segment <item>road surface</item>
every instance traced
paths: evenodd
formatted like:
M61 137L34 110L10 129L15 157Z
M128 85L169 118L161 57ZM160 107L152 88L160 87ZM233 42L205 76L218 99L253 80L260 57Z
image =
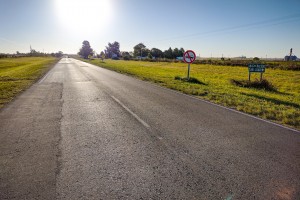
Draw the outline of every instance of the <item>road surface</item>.
M148 83L73 59L63 58L47 75L0 111L0 199L173 199L300 199L300 132L286 128L185 95Z

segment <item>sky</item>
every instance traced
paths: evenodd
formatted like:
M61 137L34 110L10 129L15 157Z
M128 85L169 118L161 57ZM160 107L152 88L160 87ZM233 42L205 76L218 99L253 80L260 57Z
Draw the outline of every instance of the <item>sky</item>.
M37 51L48 53L62 51L69 54L78 52L84 40L88 40L97 54L103 51L109 42L119 41L121 51L133 51L133 47L140 42L144 43L148 49L157 48L162 50L178 48L194 50L199 57L235 57L239 56L269 58L282 58L289 53L290 48L293 48L294 54L300 57L300 0L191 0L187 1L179 0L0 0L0 53L14 53L18 51L24 53L29 52L30 46Z

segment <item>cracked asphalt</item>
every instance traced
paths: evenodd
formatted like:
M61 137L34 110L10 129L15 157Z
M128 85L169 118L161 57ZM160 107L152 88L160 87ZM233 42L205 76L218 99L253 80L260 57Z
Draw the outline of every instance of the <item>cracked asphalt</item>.
M167 89L70 58L63 58L48 74L0 111L0 199L155 199L300 199L300 132L271 123L234 111Z

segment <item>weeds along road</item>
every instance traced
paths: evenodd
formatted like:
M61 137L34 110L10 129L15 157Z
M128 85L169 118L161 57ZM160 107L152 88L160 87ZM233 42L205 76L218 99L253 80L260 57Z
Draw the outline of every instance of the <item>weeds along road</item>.
M63 58L47 75L0 111L0 199L227 199L300 199L300 133L296 131L276 125L181 94L70 58Z

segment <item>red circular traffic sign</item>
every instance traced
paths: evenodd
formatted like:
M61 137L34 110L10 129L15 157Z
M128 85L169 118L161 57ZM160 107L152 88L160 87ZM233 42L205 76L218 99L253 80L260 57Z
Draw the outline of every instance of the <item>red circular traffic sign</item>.
M195 61L196 57L196 56L195 52L191 50L186 50L188 51L184 52L183 58L184 62L189 63L191 63Z

